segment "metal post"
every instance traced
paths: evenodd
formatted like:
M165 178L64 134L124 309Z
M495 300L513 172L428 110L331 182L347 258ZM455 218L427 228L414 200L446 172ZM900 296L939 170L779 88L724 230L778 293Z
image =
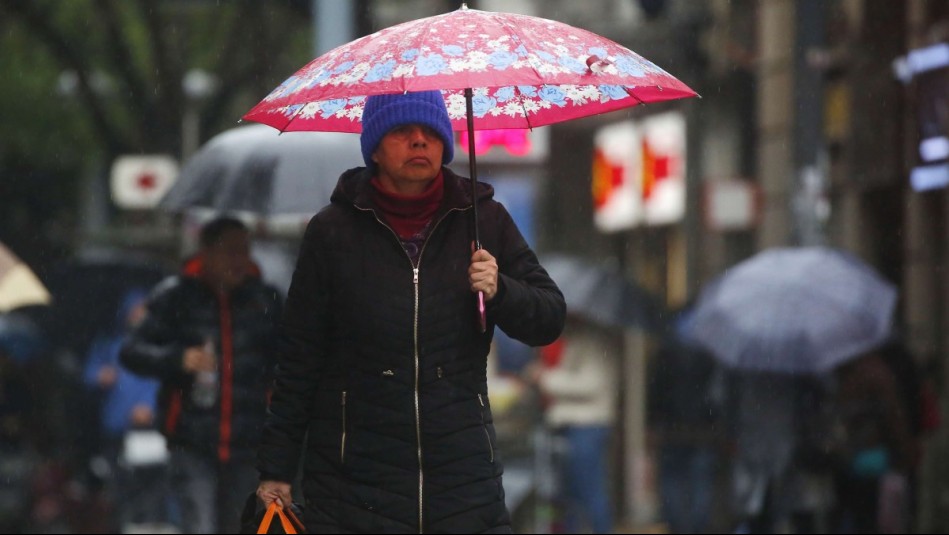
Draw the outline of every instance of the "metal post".
M354 15L353 0L312 0L312 3L315 56L318 56L352 40L353 38Z
M796 2L795 19L794 80L793 136L794 142L793 162L796 180L792 202L795 226L792 240L801 245L817 245L825 242L824 227L828 209L826 194L828 178L826 164L823 157L823 87L821 71L810 64L809 55L824 47L825 6L823 0L800 0Z

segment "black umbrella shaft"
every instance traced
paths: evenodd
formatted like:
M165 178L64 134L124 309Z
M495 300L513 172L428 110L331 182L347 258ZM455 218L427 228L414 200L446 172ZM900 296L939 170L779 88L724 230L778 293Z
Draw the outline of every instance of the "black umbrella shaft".
M464 93L466 100L466 113L468 137L469 170L472 187L472 209L475 249L481 249L477 210L477 167L475 153L474 124L473 117L473 92L471 88L466 88Z
M472 101L473 97L473 92L471 88L465 88L468 141L469 166L472 189L472 210L474 237L474 244L476 251L481 249L477 211L477 170L475 152L473 109ZM486 311L484 293L479 290L478 297L477 307L480 330L483 334L486 330Z

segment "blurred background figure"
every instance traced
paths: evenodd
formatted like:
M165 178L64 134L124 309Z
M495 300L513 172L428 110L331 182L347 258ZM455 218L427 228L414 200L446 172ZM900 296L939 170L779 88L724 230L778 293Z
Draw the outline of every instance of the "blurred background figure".
M814 374L795 375L786 373L737 371L729 374L728 424L733 442L732 474L731 481L732 517L736 525L735 533L826 533L826 519L833 505L833 495L828 473L829 468L805 453L825 449L824 443L811 444L827 438L824 413L820 408L827 398L828 378Z
M263 281L250 253L250 231L239 219L223 216L204 223L199 234L200 249L185 262L181 273L162 282L150 293L147 316L125 339L119 361L135 373L156 378L161 382L159 397L159 424L168 441L170 485L180 506L182 531L193 533L238 533L245 499L259 484L254 459L266 412L273 367L271 358L277 342L276 329L282 307L279 291Z
M913 436L910 413L916 410L905 405L897 376L884 357L884 353L893 348L870 351L836 369L837 389L835 400L837 413L841 426L841 438L838 448L840 460L836 474L836 488L838 505L835 516L835 528L838 533L904 533L908 528L910 500L908 488L909 476L916 463L918 447Z
M29 516L30 494L30 477L38 460L34 449L30 423L34 421L32 411L32 393L23 370L14 354L13 337L8 329L0 327L0 459L0 531L7 533L18 533L27 523ZM0 315L0 323L4 323L5 316Z
M568 313L565 329L559 341L542 349L542 361L532 363L525 371L530 382L537 384L543 397L545 425L557 436L562 445L560 463L560 486L566 506L563 529L565 533L584 533L586 528L595 533L611 533L615 524L608 473L610 445L616 423L617 399L618 356L613 352L608 330Z
M919 497L919 483L920 469L925 452L926 439L939 427L941 416L933 378L938 376L938 372L925 373L901 336L895 335L892 340L879 349L883 359L894 375L897 385L900 399L905 412L910 435L912 457L906 473L906 505L902 508L905 518L898 524L903 532L916 532L916 513Z
M114 532L125 532L133 524L156 524L169 522L169 494L167 488L167 464L163 441L152 442L157 450L147 459L136 458L137 451L129 451L137 445L139 450L145 445L138 441L151 437L152 441L161 436L156 429L156 400L159 384L157 380L140 376L130 372L119 361L120 348L129 331L141 323L146 313L147 290L133 287L124 297L116 313L116 322L93 341L86 361L83 379L86 386L99 394L99 409L101 454L95 463L106 477L108 502L113 506Z
M722 415L725 395L724 372L708 352L683 337L683 324L689 320L689 309L685 308L676 313L651 363L648 397L649 440L651 449L657 453L661 518L672 533L688 534L710 532L716 482L720 464L727 458L723 455L726 439L726 432Z

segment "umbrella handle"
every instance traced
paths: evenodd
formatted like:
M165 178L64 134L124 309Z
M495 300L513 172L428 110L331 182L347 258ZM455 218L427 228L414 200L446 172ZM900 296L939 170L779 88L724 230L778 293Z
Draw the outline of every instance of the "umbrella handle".
M475 151L474 126L473 121L473 103L472 105L473 92L471 88L466 88L464 91L466 102L466 109L468 137L468 151L470 176L472 187L472 212L475 250L482 249L480 242L478 224L477 205L477 169ZM479 325L481 334L486 332L486 311L484 295L483 291L479 291L477 304Z
M486 311L484 295L484 291L478 291L478 302L479 324L480 329L482 333L486 332Z

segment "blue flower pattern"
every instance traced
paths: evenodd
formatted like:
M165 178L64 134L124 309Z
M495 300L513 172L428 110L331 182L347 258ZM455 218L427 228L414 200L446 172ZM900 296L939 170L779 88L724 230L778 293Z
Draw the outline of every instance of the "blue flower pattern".
M643 77L645 73L640 63L630 56L620 56L614 61L617 68L621 73L636 77Z
M494 95L498 102L507 102L515 97L515 89L509 86L507 87L503 87L496 90Z
M472 112L475 117L483 117L493 109L497 107L497 99L482 95L474 95L472 98Z
M516 54L503 50L499 50L494 52L489 56L487 61L497 70L505 70L518 59Z
M572 72L579 74L585 74L588 70L587 66L574 58L567 56L562 56L558 59L558 63L562 66L568 68Z
M545 86L539 90L539 95L542 100L549 102L560 107L564 107L566 104L566 94L559 86Z
M363 81L367 83L391 79L392 74L396 64L395 59L389 59L389 60L381 64L374 65L363 79Z
M352 61L346 61L333 69L332 74L336 75L344 73L350 70L356 63Z
M451 57L459 57L464 55L464 50L462 47L455 45L447 45L442 47L442 52Z
M597 56L602 59L606 58L608 56L608 52L604 48L600 47L592 47L587 50L589 55L593 56L593 55Z
M618 100L629 97L629 95L623 86L615 85L602 85L598 86L601 96L601 101Z
M416 73L423 76L429 76L438 74L447 68L447 64L442 56L438 54L431 54L431 55L419 57L416 63Z
M324 101L320 103L321 116L324 118L328 118L334 115L338 111L346 107L347 103L347 99L334 99L332 100Z
M419 53L418 49L409 49L402 52L401 56L400 56L402 60L407 62L411 62L415 60Z

